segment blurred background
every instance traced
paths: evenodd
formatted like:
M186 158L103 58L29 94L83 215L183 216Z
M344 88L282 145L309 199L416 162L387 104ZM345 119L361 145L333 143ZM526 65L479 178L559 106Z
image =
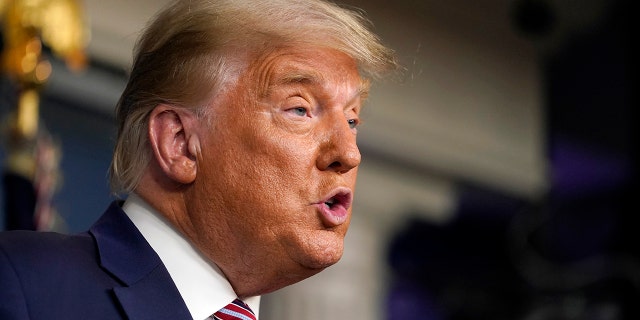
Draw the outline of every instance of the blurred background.
M579 319L640 319L640 252L637 210L637 166L635 112L636 51L631 47L637 18L628 0L397 0L349 0L341 3L363 9L386 44L395 49L405 72L374 85L358 138L363 156L352 223L342 261L317 276L262 298L261 319ZM125 83L133 44L145 22L168 0L85 0L76 10L72 1L36 0L21 0L29 5L46 8L45 12L68 8L49 28L54 34L81 28L74 41L84 52L58 49L54 37L40 49L26 45L48 62L49 72L40 82L28 79L39 95L37 135L18 141L10 129L17 106L29 107L30 96L19 94L14 76L5 65L0 85L0 117L3 121L0 159L4 172L0 195L0 229L33 228L73 233L86 230L112 200L106 178L115 136L113 108ZM5 55L16 39L7 9L19 1L0 0ZM34 164L45 172L35 179L23 163ZM16 217L15 212L34 212L26 203L35 203L38 216Z

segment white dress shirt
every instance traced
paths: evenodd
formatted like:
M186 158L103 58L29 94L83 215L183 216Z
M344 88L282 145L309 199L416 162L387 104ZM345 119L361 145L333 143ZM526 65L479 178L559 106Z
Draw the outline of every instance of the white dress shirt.
M183 299L194 320L203 320L222 308L232 301L237 297L232 287L220 269L206 258L177 230L160 214L142 199L132 192L125 202L122 208L153 249L158 255L168 271ZM243 299L258 317L260 296Z

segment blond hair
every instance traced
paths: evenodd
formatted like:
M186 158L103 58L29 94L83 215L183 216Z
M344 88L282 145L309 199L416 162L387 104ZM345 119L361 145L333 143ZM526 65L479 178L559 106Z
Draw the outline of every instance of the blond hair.
M233 78L236 73L231 66L233 48L259 54L280 45L295 44L306 44L336 49L352 57L357 63L362 76L376 79L396 66L392 51L381 44L379 38L369 30L369 22L360 11L346 9L322 0L184 0L173 2L161 11L149 24L136 45L133 64L127 85L116 107L116 118L118 125L118 135L110 170L111 189L115 193L128 193L135 189L152 156L147 135L149 114L160 103L192 109L197 114L204 114L203 103L217 92L226 81Z

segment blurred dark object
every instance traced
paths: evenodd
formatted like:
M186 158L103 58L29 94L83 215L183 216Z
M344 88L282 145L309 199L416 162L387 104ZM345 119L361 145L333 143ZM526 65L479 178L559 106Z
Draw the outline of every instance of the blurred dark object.
M528 292L526 284L513 263L508 242L508 230L513 214L522 210L526 203L520 200L507 197L480 189L469 187L462 191L457 217L445 225L437 225L417 218L408 222L405 228L393 240L389 248L389 261L393 271L394 279L389 298L389 320L440 319L517 319L519 314L524 307ZM428 314L420 310L425 308L432 308Z
M515 27L515 29L527 36L534 37L541 37L550 34L555 26L557 17L548 1L544 0L523 0L513 2L511 10Z
M419 218L409 221L389 245L389 261L392 271L392 282L388 298L388 320L465 320L469 319L580 320L620 320L640 318L637 302L640 298L640 265L638 257L628 248L635 247L636 243L619 244L620 223L624 223L619 211L610 212L621 208L611 204L623 198L625 193L614 192L586 199L576 208L565 203L562 207L555 207L556 202L548 199L540 206L516 199L510 199L485 190L465 187L462 193L457 218L444 225L434 224Z
M8 230L36 230L34 219L34 213L36 201L36 196L32 182L28 179L21 175L9 172L3 173L3 181L5 193L5 228Z

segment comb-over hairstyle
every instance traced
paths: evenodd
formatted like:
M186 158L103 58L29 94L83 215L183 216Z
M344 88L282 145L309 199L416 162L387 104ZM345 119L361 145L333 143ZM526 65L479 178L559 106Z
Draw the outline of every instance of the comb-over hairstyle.
M339 50L351 57L357 62L362 77L375 79L396 67L392 51L381 44L379 38L369 30L370 23L360 11L343 8L335 4L319 0L179 0L171 3L152 19L139 39L134 50L134 60L127 85L116 107L116 118L118 125L118 135L110 170L111 189L115 194L128 193L135 189L152 155L147 136L149 114L160 103L191 109L198 115L204 115L206 102L220 90L225 83L233 82L239 73L237 61L239 57L253 57L285 45L309 45ZM247 65L252 61L243 61Z

